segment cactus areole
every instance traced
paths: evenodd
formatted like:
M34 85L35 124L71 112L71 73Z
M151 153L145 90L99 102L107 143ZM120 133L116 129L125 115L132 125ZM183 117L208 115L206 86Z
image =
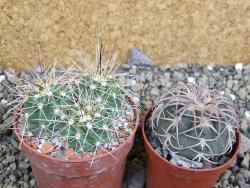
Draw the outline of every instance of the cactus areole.
M153 113L152 111L151 124L153 129L156 133L163 146L163 148L194 161L209 161L214 162L215 157L228 153L232 150L233 145L236 141L236 133L238 126L238 120L234 104L227 98L225 96L221 95L219 91L209 90L204 84L183 83L179 83L169 88L155 103Z

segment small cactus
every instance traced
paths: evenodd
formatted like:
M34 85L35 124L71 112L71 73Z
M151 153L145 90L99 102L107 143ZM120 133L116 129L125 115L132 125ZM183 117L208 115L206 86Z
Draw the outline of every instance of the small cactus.
M41 139L53 140L53 138L58 138L65 141L67 148L72 148L76 151L89 152L95 151L100 148L104 150L104 145L114 142L114 141L120 133L119 129L122 129L118 125L121 121L125 122L125 116L128 109L132 111L131 105L126 96L131 96L119 82L113 71L115 58L113 57L102 65L102 58L98 58L102 51L98 45L97 52L97 64L93 66L82 55L79 59L85 64L81 67L74 62L71 67L60 72L55 66L49 68L42 73L32 72L32 80L22 80L19 85L18 90L20 94L18 106L21 107L19 113L21 122L25 124L24 128L27 135L31 135ZM132 132L132 128L128 126L126 132ZM97 69L94 68L96 65Z
M239 122L236 114L236 110L233 103L228 99L221 95L219 91L212 90L210 91L205 85L189 83L185 84L183 83L179 83L169 88L156 102L152 113L151 124L153 129L159 138L160 142L163 144L163 148L192 160L197 161L213 161L214 157L219 156L231 151L232 147L236 140L236 130Z

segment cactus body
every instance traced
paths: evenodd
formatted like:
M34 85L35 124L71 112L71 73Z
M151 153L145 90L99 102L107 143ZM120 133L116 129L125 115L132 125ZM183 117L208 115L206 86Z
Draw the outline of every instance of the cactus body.
M81 76L76 76L70 81L65 82L55 81L47 84L45 88L35 91L30 92L24 103L22 108L23 112L26 116L28 130L37 137L42 138L46 138L59 137L64 139L68 143L68 147L74 148L74 150L87 151L92 151L103 144L111 142L117 131L116 126L119 117L126 112L124 112L127 102L120 86L113 77L94 79L94 77L88 74Z
M217 156L223 155L231 150L235 140L235 133L238 121L233 103L219 93L219 91L211 91L206 87L207 86L189 83L188 84L180 83L173 86L156 101L154 110L152 116L152 125L165 149L195 161L210 160Z

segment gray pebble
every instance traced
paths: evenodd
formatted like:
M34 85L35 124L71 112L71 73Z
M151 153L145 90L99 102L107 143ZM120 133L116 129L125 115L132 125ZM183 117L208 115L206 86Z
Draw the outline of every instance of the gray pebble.
M0 86L0 92L2 92L5 88L1 83Z
M245 66L244 66L243 70L243 74L248 75L250 74L250 64L249 64Z
M147 72L145 76L145 79L149 81L150 83L153 79L153 73L151 72Z
M0 74L1 76L4 72L4 70L2 66L0 66Z
M4 93L0 93L0 100L2 100L4 96Z
M228 87L226 88L232 89L234 82L233 80L227 80L226 86Z
M248 169L249 168L250 158L250 153L246 153L243 159L240 164L241 166Z
M28 169L30 166L30 164L24 161L21 161L18 166L20 169Z
M2 162L3 166L7 166L9 163L7 159L3 159Z
M232 169L233 172L238 172L239 168L238 166L234 166Z
M15 157L11 155L6 155L6 159L9 163L13 163L15 161Z
M18 79L16 71L14 69L8 68L9 69L5 69L4 72L5 75L8 81L10 81L12 83L17 83Z
M250 173L249 169L241 168L240 171L240 173L244 176L246 181L249 181L250 179Z
M229 181L226 179L225 179L222 184L223 184L224 188L225 187L229 185Z
M159 154L160 155L162 155L162 151L160 145L159 147L155 149L155 152Z
M183 74L176 71L173 73L173 81L175 82L179 81L183 81L185 78Z
M137 83L131 86L131 90L135 92L139 92L141 89L141 84L139 83Z
M228 169L222 174L221 179L223 180L227 180L230 176L232 173L232 171Z
M136 67L131 67L133 68L129 70L129 73L133 75L136 75L137 72Z
M155 88L152 88L150 93L151 93L152 96L159 96L160 92L160 90L159 89L154 87Z
M178 155L174 153L170 153L171 157L172 157L170 161L171 162L178 165L190 168L193 168L198 169L203 167L203 164L200 162L193 161L189 159L188 159L185 157Z
M128 58L127 64L132 65L149 66L151 66L155 64L144 52L143 50L136 48L131 48L130 51Z
M248 94L246 90L246 88L240 88L238 92L239 97L241 100L245 100L245 99Z
M14 162L12 163L11 163L9 167L10 167L12 171L15 171L17 167L16 163Z
M35 179L31 179L30 181L30 185L33 186L37 185L36 184Z
M242 154L246 152L250 152L250 139L244 135L242 133L241 136L241 146L239 154Z
M237 174L236 175L236 179L235 180L238 185L242 185L245 184L245 180L243 175L239 173Z
M128 70L132 67L130 65L126 64L122 64L121 67L126 70Z
M142 164L137 163L133 162L128 166L128 168L126 170L126 175L127 173L126 179L122 187L123 188L143 188L143 187L145 183L145 169Z
M12 145L16 148L18 148L18 142L12 138L11 137L11 141L10 139Z
M156 139L152 139L154 140L150 141L150 145L155 149L158 147L159 147L158 141Z
M12 175L10 175L9 178L12 182L16 182L16 176Z

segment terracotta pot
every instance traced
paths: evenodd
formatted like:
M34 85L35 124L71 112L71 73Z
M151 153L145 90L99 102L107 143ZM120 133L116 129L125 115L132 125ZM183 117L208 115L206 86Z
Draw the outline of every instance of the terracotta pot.
M240 148L240 135L238 130L237 135L237 140L234 154L233 154L232 158L222 165L214 168L202 169L192 169L179 166L173 164L167 160L157 153L155 151L152 147L147 139L144 128L145 128L145 124L147 120L151 115L152 109L149 109L145 114L142 123L142 131L144 139L144 145L146 150L147 156L146 182L147 188L211 188L215 184L219 177L228 167L236 158Z
M33 173L35 177L37 184L39 188L117 188L121 187L127 156L132 147L136 131L138 126L139 120L139 113L138 108L135 107L134 110L136 121L135 126L133 131L126 141L121 144L118 148L110 152L112 156L110 154L106 154L93 160L93 165L91 166L91 160L67 160L56 158L49 156L43 154L30 147L27 143L23 142L21 144L23 150L30 161ZM14 124L15 135L16 134L21 143L21 138L19 133L16 127L16 121Z

